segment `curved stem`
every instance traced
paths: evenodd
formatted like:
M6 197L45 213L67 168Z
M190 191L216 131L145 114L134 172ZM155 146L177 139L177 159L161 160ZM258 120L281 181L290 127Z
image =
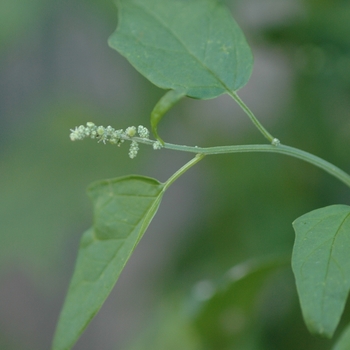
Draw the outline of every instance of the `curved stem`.
M236 92L229 92L228 94L235 100L242 109L249 117L253 123L263 135L271 144L275 139L263 126L248 107L240 98L237 94Z
M233 153L263 152L283 154L297 158L314 165L322 169L341 181L350 188L350 175L334 165L326 161L321 158L309 153L293 147L282 145L275 146L273 145L245 145L223 146L205 148L184 146L165 143L164 148L173 150L189 152L205 155L211 155Z
M166 183L166 187L170 186L174 181L192 166L202 159L205 155L209 155L233 153L258 152L263 152L278 153L288 155L297 158L314 165L322 169L341 181L350 188L350 175L334 165L314 155L296 148L280 144L279 140L274 138L263 128L266 137L273 143L270 145L261 145L257 144L253 145L244 145L222 146L204 148L195 146L195 147L166 143L162 146L160 142L143 137L129 136L124 133L118 134L120 142L125 140L129 141L133 141L153 146L153 148L158 149L163 147L167 149L194 153L198 154L195 158L189 162L171 177L170 177ZM79 133L79 127L72 131L71 140L79 140L87 136L85 134L81 135ZM107 141L111 141L106 136ZM74 138L72 138L73 133Z

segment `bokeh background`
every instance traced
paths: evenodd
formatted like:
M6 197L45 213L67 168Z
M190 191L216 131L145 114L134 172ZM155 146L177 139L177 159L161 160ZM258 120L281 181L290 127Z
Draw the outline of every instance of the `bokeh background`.
M57 320L72 273L81 235L91 224L91 205L84 191L91 181L134 173L155 177L163 182L189 159L188 155L164 150L156 152L143 146L137 159L129 160L127 147L118 148L89 141L71 143L69 139L69 129L89 121L118 128L141 124L149 126L149 112L164 92L153 86L133 69L124 58L107 46L107 39L117 26L117 11L112 1L0 0L0 350L49 350ZM166 194L158 213L127 265L110 297L73 349L78 350L238 349L243 350L306 349L330 349L332 342L309 335L302 320L291 270L289 264L270 276L253 302L254 320L242 310L230 310L233 295L227 294L220 316L199 320L195 310L210 297L228 270L238 264L257 258L290 257L294 238L291 222L309 210L336 203L349 204L349 189L320 170L296 160L273 154L246 154L208 157L175 183ZM272 134L286 144L301 148L322 157L350 172L350 2L343 0L227 0L227 4L246 35L255 55L255 65L251 80L239 94ZM211 101L182 100L164 119L160 127L161 136L168 142L205 146L266 142L230 98L223 96ZM341 328L349 319L349 310L345 310Z

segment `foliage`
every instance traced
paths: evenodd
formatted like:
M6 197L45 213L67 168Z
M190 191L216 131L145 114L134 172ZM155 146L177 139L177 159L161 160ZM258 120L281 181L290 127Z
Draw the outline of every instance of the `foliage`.
M350 265L347 248L349 244L349 225L350 207L343 205L335 205L313 211L304 215L296 220L293 225L296 232L296 238L292 261L302 308L305 320L311 332L331 337L339 322L350 288L348 277Z
M95 208L94 227L86 232L82 238L76 267L59 322L53 346L55 350L69 349L101 306L157 210L163 193L175 180L206 155L239 152L270 152L287 154L318 166L350 186L350 176L335 166L306 152L283 145L267 131L235 92L248 81L251 72L252 60L250 49L242 33L223 4L213 0L168 1L152 0L119 0L117 4L119 12L118 28L109 41L109 45L125 56L135 68L157 86L170 90L157 104L151 115L151 125L155 135L165 148L197 153L195 157L163 184L155 180L138 177L122 178L106 181L91 188ZM348 279L350 259L347 248L350 240L349 206L339 205L316 210L297 219L294 224L296 235L292 263L304 318L311 332L328 337L332 336L340 320L350 288ZM174 145L166 143L158 137L157 126L163 115L184 96L200 99L214 98L224 93L230 95L240 106L271 145L247 145L203 148ZM214 331L220 324L221 315L231 309L233 295L240 308L248 308L243 312L254 326L253 318L248 311L253 307L260 286L272 268L268 266L251 274L254 283L249 286L240 278L221 295L209 296L210 302L202 305L198 316L194 318L207 348L219 347L223 349L238 346L242 349L258 349L259 345L250 334L241 339L236 336L226 338L219 330L216 336ZM71 140L81 140L85 132L90 136L92 125L99 140L114 139L115 128L96 127L93 123L88 123L86 128L82 126L71 131ZM137 142L149 143L148 139L135 137L136 129L134 133L119 131L116 143L127 140L133 141L130 146L138 149ZM347 342L345 335L339 342ZM233 308L236 317L240 312Z
M160 91L130 69L132 83L121 78L129 72L126 62L111 52L110 63L119 67L103 75L99 53L109 51L98 44L113 29L115 13L110 2L83 2L78 5L37 1L29 5L21 1L2 3L0 44L2 64L1 131L1 216L0 347L8 349L47 349L54 321L45 322L58 313L51 305L58 305L66 284L63 269L70 273L78 232L91 225L81 188L97 177L120 176L95 185L93 202L108 198L102 184L142 178L122 176L134 171L161 178L189 154L177 152L177 159L167 149L219 156L208 157L177 183L147 179L167 192L156 221L165 232L184 238L167 253L169 262L160 267L164 276L154 284L151 272L144 277L157 293L158 308L145 313L144 331L132 336L131 349L212 348L239 346L243 349L331 349L348 349L349 319L347 265L347 204L347 193L341 183L304 162L264 152L286 154L316 165L347 184L348 175L331 164L287 144L310 151L348 169L348 140L349 44L348 40L349 6L345 1L305 1L303 16L289 17L263 33L261 27L256 33L238 10L239 1L203 1L119 1L119 27L109 41L139 71L157 86L170 90L161 98ZM124 265L112 258L107 265L108 252L101 253L99 262L80 263L92 248L98 251L103 244L111 254L117 250L113 240L94 240L86 247L83 240L99 226L115 218L113 213L98 210L91 228L84 234L73 279L57 331L56 347L71 346L104 302ZM250 43L273 47L286 54L293 80L289 82L290 103L277 109L279 97L266 99L264 92L280 93L274 83L267 84L256 93L270 109L269 127L282 142L271 136L239 98L236 91L249 80L253 57L243 35L223 3L227 3L247 32ZM127 133L119 144L122 148L131 140L133 156L141 146L143 159L129 162L126 154L115 154L116 147L83 143L68 143L62 131L87 120L145 124L144 115L152 111L150 123L154 136L164 145ZM207 119L209 102L184 98L206 99L224 93L234 98L270 144L260 145L257 135L221 119L221 108L229 100L222 97L212 104L220 110ZM292 261L302 312L294 294L295 286L290 268L280 269L281 259L256 260L256 264L240 263L252 257L290 255L293 236L290 223L294 220L296 237ZM79 38L79 47L88 51L70 61L78 64L65 78L67 52L48 51L63 47L62 38ZM243 144L234 146L192 147L169 144L158 136L159 123L168 111L167 127L160 133L165 141L176 138L181 142L201 145ZM125 241L134 240L134 246L123 243L118 253L127 259L140 240L130 234ZM91 275L106 262L106 274L87 284L78 281L79 277ZM97 323L93 323L75 348L96 348L89 340ZM28 282L29 290L15 284L17 292L6 294L17 272ZM224 52L238 31L242 50ZM211 84L200 89L182 84L181 80L191 83L206 78ZM156 250L163 252L152 228L139 247L147 246L149 237L155 237ZM330 336L335 333L332 340L309 335L301 318L302 313L310 332ZM185 48L194 48L200 65L196 65ZM219 35L226 45L217 47L209 41ZM46 83L37 78L38 70L50 73ZM100 232L121 233L112 220L112 230L104 226ZM12 93L24 88L29 76L30 94ZM57 32L61 17L70 34ZM201 55L204 41L209 47L208 62ZM169 52L170 44L179 44L176 38L187 44ZM7 79L16 71L23 85ZM33 317L29 307L49 314ZM146 145L158 145L161 150L154 153ZM128 318L119 313L116 317L127 325ZM121 196L107 204L122 205ZM204 106L197 117L192 106ZM27 318L30 332L20 329ZM130 28L140 35L141 41L130 35ZM102 94L92 87L109 86ZM145 292L141 289L134 292L143 300ZM81 72L84 84L75 88ZM255 47L256 61L260 63L259 47ZM91 75L104 83L86 80ZM235 279L223 270L236 271ZM209 71L214 71L218 79L211 79ZM143 258L141 249L132 256ZM36 343L39 332L44 345ZM119 82L117 92L110 81ZM105 324L105 333L115 325ZM263 121L265 111L257 109ZM83 65L89 56L91 66ZM218 12L224 17L216 21ZM132 266L143 265L134 260ZM234 112L237 121L240 112Z
M53 347L59 349L71 348L76 339L99 309L109 294L132 252L145 231L157 210L161 200L164 186L155 180L143 177L130 176L96 183L89 187L89 193L93 201L95 217L93 228L86 231L81 240L79 253L75 271L61 317L63 321L59 323L56 340Z

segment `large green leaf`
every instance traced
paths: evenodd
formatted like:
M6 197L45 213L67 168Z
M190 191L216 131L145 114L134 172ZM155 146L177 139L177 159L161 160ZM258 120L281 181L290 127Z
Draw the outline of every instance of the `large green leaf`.
M213 98L227 92L236 91L246 84L250 77L253 61L251 51L242 32L223 3L217 0L117 0L119 19L118 27L109 40L109 45L127 58L134 67L154 84L165 89L184 90L187 96L200 99L206 99Z
M349 350L350 348L350 325L348 325L342 333L340 337L332 349L333 350Z
M95 183L88 189L94 205L94 224L92 228L85 232L81 240L75 271L73 276L58 324L53 345L53 350L63 350L70 349L88 324L100 308L112 289L131 254L151 221L157 210L163 194L164 185L153 179L139 176L130 176Z
M330 337L332 336L338 324L345 305L350 288L350 207L345 205L335 205L315 210L298 218L293 224L296 233L296 237L292 259L292 265L304 319L308 328L311 332Z

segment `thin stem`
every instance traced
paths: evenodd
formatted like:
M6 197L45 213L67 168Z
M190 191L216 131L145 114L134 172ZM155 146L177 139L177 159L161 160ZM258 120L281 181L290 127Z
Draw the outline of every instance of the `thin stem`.
M165 185L167 189L175 180L191 167L199 161L206 155L224 154L231 153L264 152L279 153L291 156L297 158L314 165L322 169L341 181L349 187L350 187L350 175L339 168L321 158L299 149L280 144L278 140L273 138L272 136L265 131L267 138L273 143L270 145L244 145L222 146L203 148L195 146L195 147L166 143L162 146L159 141L150 140L146 137L128 136L130 135L120 132L117 136L120 145L121 140L133 141L153 146L154 149L158 149L162 147L173 150L195 153L198 155L185 165L171 177L168 180ZM96 126L92 123L88 123L86 128L83 126L76 127L72 132L70 136L72 140L81 140L90 134L87 134L85 128L91 131L90 129ZM104 136L103 141L112 141L110 128L113 132L117 132L112 128L107 126L106 130L108 131L107 136L103 134L98 134ZM104 128L102 127L98 127L97 129Z
M229 95L235 100L245 113L246 113L253 123L263 135L271 144L275 139L263 126L248 107L240 98L235 92L229 92Z
M182 175L194 165L204 158L206 156L203 154L197 154L196 156L183 166L166 181L163 191L167 190L168 187Z
M322 169L341 181L350 188L350 175L334 165L326 161L321 158L309 153L293 147L282 145L275 146L273 145L245 145L223 146L205 148L184 146L165 143L164 148L173 150L189 152L205 155L210 155L234 153L264 152L273 153L278 153L283 154L297 158L314 165Z

